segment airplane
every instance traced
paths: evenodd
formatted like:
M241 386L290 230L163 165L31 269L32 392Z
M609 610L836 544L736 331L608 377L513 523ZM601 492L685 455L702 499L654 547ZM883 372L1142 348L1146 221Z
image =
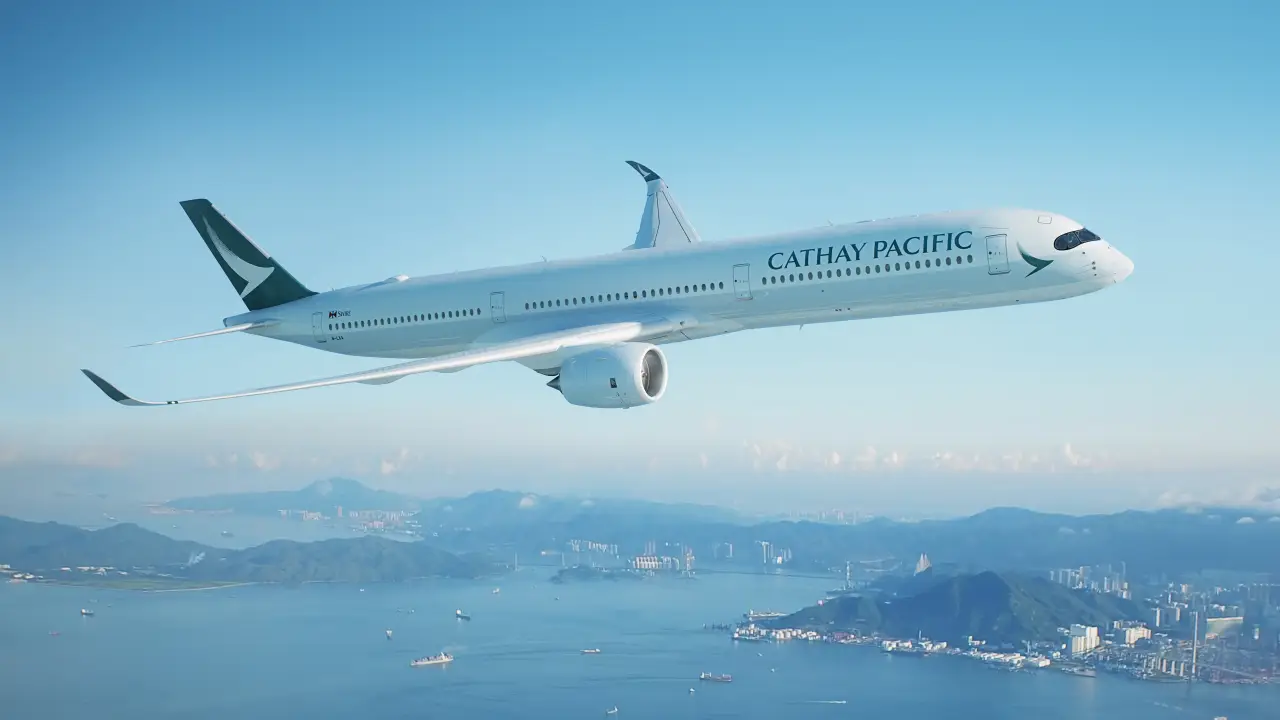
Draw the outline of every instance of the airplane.
M134 399L88 369L81 371L111 399L125 406L164 406L238 398L354 383L380 385L425 372L454 372L485 363L514 361L552 379L546 383L576 407L623 409L656 403L666 393L670 369L662 346L753 329L1030 304L1079 296L1118 284L1133 273L1134 263L1102 237L1062 214L1026 209L955 211L820 227L810 230L720 242L703 242L662 178L644 164L627 162L646 182L646 201L634 242L619 251L591 258L535 263L413 278L403 275L320 293L307 288L204 198L180 203L248 310L224 319L222 328L148 344L152 345L240 332L339 354L405 361L355 373L208 396L156 401Z

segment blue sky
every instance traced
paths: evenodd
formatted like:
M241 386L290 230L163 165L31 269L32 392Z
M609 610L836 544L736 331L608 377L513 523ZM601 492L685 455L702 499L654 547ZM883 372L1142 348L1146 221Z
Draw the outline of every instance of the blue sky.
M287 486L335 472L430 495L497 486L761 504L856 505L873 497L886 510L1014 503L1069 509L1157 504L1172 497L1241 496L1280 482L1275 271L1279 261L1272 209L1280 193L1279 64L1268 47L1280 10L1259 3L1071 3L1066 10L1028 3L933 4L783 3L302 3L8 3L0 13L0 300L0 462L11 493L40 468L87 468L148 481L148 492ZM311 288L611 251L631 242L645 193L627 158L659 170L706 241L933 210L991 206L1043 207L1083 221L1136 260L1136 273L1120 287L1049 305L753 332L670 348L670 391L659 405L619 413L572 408L520 366L491 366L380 387L348 387L158 411L126 410L107 402L76 371L89 366L141 396L227 390L369 367L379 361L330 356L243 336L139 350L126 345L213 328L242 307L176 203L206 196Z

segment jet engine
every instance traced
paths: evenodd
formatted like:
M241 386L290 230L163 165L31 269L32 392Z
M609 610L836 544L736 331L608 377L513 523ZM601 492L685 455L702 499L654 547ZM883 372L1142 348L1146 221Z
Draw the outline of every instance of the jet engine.
M599 408L627 408L653 403L660 399L665 392L668 376L665 356L658 347L645 343L623 343L616 345L589 350L570 357L561 366L559 376L549 382L548 386L558 389L569 403L580 406Z

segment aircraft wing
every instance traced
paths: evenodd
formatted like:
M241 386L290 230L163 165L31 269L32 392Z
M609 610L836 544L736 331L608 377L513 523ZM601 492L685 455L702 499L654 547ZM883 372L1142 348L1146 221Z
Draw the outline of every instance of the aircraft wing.
M125 406L151 406L174 405L255 396L352 383L383 384L411 375L428 372L455 371L480 364L514 360L552 353L568 347L618 343L667 334L674 329L675 323L663 322L623 322L581 327L529 336L427 359L413 361L361 372L217 395L174 400L153 401L139 400L125 394L96 374L88 370L81 371L111 399Z

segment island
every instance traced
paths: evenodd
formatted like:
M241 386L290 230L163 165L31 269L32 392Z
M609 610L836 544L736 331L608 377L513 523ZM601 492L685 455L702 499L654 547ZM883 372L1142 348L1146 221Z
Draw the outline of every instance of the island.
M913 595L895 597L853 594L835 597L788 615L759 622L762 627L850 633L895 638L923 637L954 643L967 643L970 638L981 638L991 644L1007 646L1054 641L1062 636L1061 630L1072 625L1109 626L1113 621L1136 620L1142 612L1134 603L1116 596L1075 590L1041 578L987 571L942 578Z
M87 530L57 523L36 523L0 516L0 572L17 581L55 582L155 589L174 587L214 587L227 584L260 583L346 582L355 583L392 582L431 577L476 578L493 574L498 568L486 557L476 553L454 554L421 541L407 542L370 537L303 542L278 540L239 550L212 547L189 541L179 541L126 522L99 530Z

